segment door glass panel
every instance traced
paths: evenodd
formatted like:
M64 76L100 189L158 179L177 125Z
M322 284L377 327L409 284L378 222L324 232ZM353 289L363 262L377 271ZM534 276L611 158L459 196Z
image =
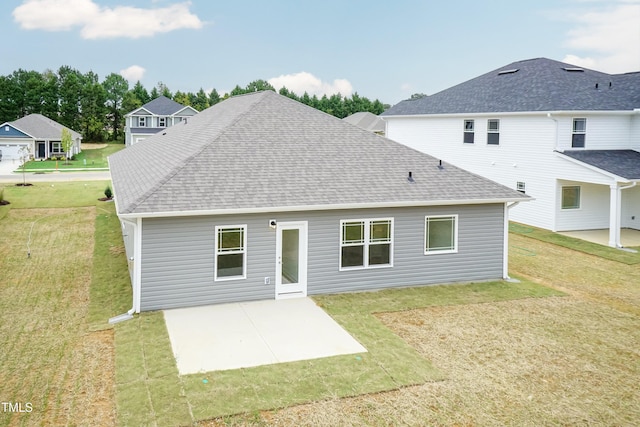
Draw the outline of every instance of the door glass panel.
M298 283L299 281L298 275L299 267L299 229L286 229L282 231L282 254L281 271L282 283Z

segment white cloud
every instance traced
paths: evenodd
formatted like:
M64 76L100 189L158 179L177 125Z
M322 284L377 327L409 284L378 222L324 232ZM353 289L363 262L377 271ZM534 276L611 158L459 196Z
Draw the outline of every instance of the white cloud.
M158 33L163 33L179 29L200 29L204 23L194 14L189 11L190 2L179 3L160 8L145 9L125 6L107 7L102 7L92 0L27 0L22 4L14 9L13 16L23 29L33 30L58 31L69 30L75 27L81 27L81 36L86 39L98 39L123 37L128 38L150 37Z
M581 55L572 52L566 55L563 61L569 63L611 73L619 73L640 70L640 0L627 0L616 2L605 7L594 6L569 18L576 25L568 32L565 46L585 54Z
M120 75L130 82L135 82L141 80L143 76L147 69L137 65L133 65L125 69L120 70Z
M332 83L322 81L311 73L305 72L283 75L269 79L268 81L277 91L284 86L289 90L300 96L306 92L311 96L316 95L319 97L326 94L328 96L339 93L343 96L352 96L353 88L350 82L345 79L335 79Z

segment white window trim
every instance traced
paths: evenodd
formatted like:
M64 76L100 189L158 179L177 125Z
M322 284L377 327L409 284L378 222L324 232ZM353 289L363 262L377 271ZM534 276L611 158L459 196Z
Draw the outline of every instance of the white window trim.
M393 267L394 239L394 220L391 216L384 218L365 218L340 220L339 235L339 271L344 271L370 269L389 268ZM364 222L363 251L363 266L358 266L342 267L342 248L346 246L360 246L360 244L343 244L342 238L343 236L343 227L345 223L349 223L351 222ZM389 252L389 264L379 264L369 265L369 245L386 244L388 242L370 242L370 223L377 221L390 221L390 240L388 243L390 245Z
M214 253L214 281L226 281L246 279L247 265L247 224L240 225L229 225L215 226L215 231L214 238L215 236ZM234 251L224 252L224 254L243 253L243 272L241 276L222 277L218 278L217 274L218 256L219 255L218 248L218 240L219 242L218 233L220 229L233 229L242 228L243 230L243 251Z
M562 187L561 185L560 198L560 210L563 211L573 211L580 210L582 207L582 195L581 186L579 185L563 185ZM564 207L563 204L563 197L564 189L567 188L577 188L578 190L578 206L576 207Z
M451 215L426 215L424 222L424 236L423 245L424 255L428 255L449 254L458 252L458 231L459 221L458 214ZM427 239L428 235L427 230L427 221L430 219L437 219L440 218L454 218L454 248L445 250L427 250Z
M147 117L145 116L139 116L138 119L138 127L142 128L147 127ZM141 123L142 121L142 125Z
M164 116L160 117L158 117L158 127L161 128L166 128L167 126L168 118ZM161 123L162 120L164 120L164 124Z

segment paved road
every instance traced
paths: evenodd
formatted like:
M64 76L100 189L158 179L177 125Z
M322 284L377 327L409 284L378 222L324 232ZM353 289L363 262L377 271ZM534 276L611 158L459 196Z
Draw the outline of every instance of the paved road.
M32 173L26 173L25 176L27 182L50 182L73 181L88 181L111 180L109 171L98 171L96 172L56 172L40 174ZM23 175L20 173L14 173L12 174L0 174L0 183L18 183L23 182Z

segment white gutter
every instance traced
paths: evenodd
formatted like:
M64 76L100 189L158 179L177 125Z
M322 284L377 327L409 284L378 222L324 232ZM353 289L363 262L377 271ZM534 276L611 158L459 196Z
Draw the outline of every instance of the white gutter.
M263 213L294 212L357 209L409 207L456 205L499 204L511 202L519 202L533 200L530 198L503 198L499 199L457 200L436 200L427 202L419 201L386 202L354 204L342 204L322 205L288 206L224 209L210 209L187 211L146 212L136 213L118 213L118 216L123 219L167 217L230 215ZM116 208L117 206L117 196L116 198Z
M579 110L565 110L543 111L524 111L506 112L502 111L488 112L445 113L435 113L431 114L427 113L417 114L391 114L385 115L384 113L380 117L384 119L392 118L418 118L433 117L437 118L442 117L458 118L487 117L494 117L498 115L503 117L508 116L521 116L525 115L529 116L534 115L546 115L550 114L559 115L578 115L582 116L586 113L596 115L600 114L613 115L621 115L623 116L636 114L638 109L633 110L613 110L609 111L605 110L595 110L591 111Z
M549 112L546 116L555 122L555 138L554 151L559 151L558 146L559 148L559 131L558 127L559 127L558 121L557 119L553 117L551 112Z
M132 306L130 310L122 314L109 319L109 323L113 324L133 318L133 313L140 313L140 306L141 260L141 227L142 229L141 218L134 221L125 218L121 219L134 227L134 253L130 261L133 261L132 288Z
M504 234L503 242L503 279L506 280L511 280L508 274L508 264L509 242L509 210L517 205L521 202L517 201L511 204L505 203L504 212L504 229L503 236Z

